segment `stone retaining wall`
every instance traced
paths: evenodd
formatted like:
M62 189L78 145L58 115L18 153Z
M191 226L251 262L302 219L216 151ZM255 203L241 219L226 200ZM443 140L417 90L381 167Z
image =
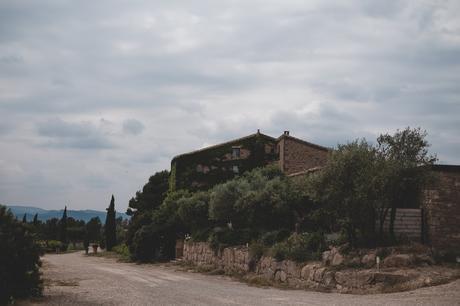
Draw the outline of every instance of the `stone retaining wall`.
M191 263L197 266L211 266L217 269L223 270L227 273L245 273L249 271L249 254L247 246L239 246L226 248L216 253L211 248L207 242L185 242L184 247L183 259L187 262Z
M229 274L244 274L246 279L262 279L269 282L280 283L292 288L306 289L329 290L341 292L358 292L362 290L374 290L378 291L389 284L401 283L413 281L418 277L417 273L411 276L406 271L397 269L421 264L428 265L432 264L432 259L421 251L416 254L393 254L385 258L380 265L388 271L375 269L377 250L369 250L354 254L343 255L339 248L334 247L323 253L322 261L299 263L290 260L278 261L271 257L264 256L251 266L248 249L244 246L226 248L220 252L216 253L204 242L195 243L186 241L184 248L184 260L190 264L211 269L220 269ZM349 265L363 267L360 269L344 268Z

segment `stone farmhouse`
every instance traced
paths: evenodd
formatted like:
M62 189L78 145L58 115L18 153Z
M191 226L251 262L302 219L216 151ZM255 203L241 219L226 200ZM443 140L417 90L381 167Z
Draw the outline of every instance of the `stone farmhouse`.
M264 165L275 164L288 176L294 177L307 174L318 170L326 164L331 149L291 136L286 130L278 139L258 132L250 135L174 157L171 163L170 190L187 189L192 191L208 189L216 184L221 183L247 171ZM439 250L459 250L460 242L460 166L454 165L433 165L432 171L436 178L435 183L426 187L421 203L410 207L404 205L397 208L394 226L395 232L415 241L426 243ZM389 220L385 220L385 227L388 227Z
M285 131L280 137L276 138L263 134L258 129L257 133L205 148L176 156L171 163L171 175L170 184L172 189L190 189L195 190L206 189L214 185L225 181L254 168L270 164L278 164L281 170L288 175L296 175L325 165L330 149L289 135L289 131Z

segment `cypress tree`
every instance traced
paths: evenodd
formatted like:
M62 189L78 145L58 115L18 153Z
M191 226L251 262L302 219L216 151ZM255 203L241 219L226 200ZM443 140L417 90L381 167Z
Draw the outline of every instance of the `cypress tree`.
M38 225L38 213L36 213L33 219L33 225L36 226Z
M114 197L113 194L111 200L109 207L107 208L107 212L105 224L105 233L106 247L108 251L110 251L116 243L116 225Z
M66 205L61 219L59 223L59 239L63 245L63 249L67 249L67 245L68 241L67 236L67 208Z
M27 216L25 212L22 220L22 223L27 223Z

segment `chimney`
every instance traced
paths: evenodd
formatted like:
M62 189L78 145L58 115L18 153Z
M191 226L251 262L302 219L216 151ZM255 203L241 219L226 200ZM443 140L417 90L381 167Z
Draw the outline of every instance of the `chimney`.
M284 135L289 136L289 131L284 131Z

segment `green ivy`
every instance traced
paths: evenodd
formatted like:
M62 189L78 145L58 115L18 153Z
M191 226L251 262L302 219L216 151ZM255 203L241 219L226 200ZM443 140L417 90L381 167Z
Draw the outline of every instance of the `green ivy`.
M209 149L190 154L181 155L173 159L171 166L170 186L170 190L185 189L193 191L202 190L206 190L217 184L224 182L252 169L266 165L278 159L278 155L274 151L269 153L265 153L265 145L271 145L275 149L276 142L274 138L261 134L255 134L253 136L231 142ZM232 147L236 145L241 146L241 148L250 151L249 157L242 159L233 159L225 160L225 154L232 154ZM198 165L209 168L209 173L199 172L196 169ZM239 173L233 173L232 166L238 166Z

